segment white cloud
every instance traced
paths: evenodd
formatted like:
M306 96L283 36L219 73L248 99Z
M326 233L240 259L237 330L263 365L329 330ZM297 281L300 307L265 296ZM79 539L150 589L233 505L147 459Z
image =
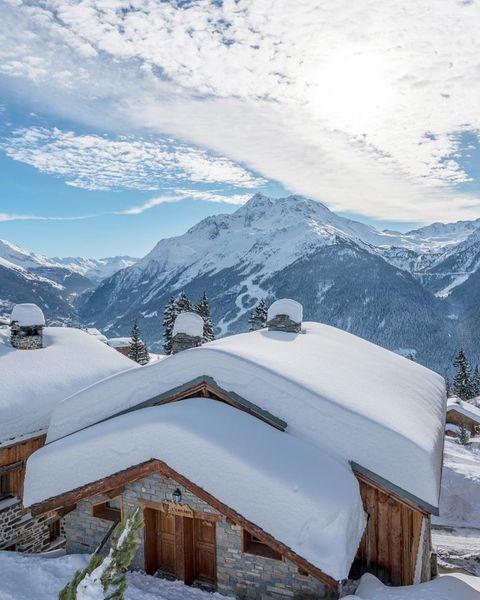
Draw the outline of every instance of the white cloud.
M117 132L146 131L170 135L211 150L299 192L327 202L334 209L348 210L386 219L411 220L451 219L478 215L479 197L460 193L458 185L470 179L457 158L461 131L480 132L480 74L479 3L452 0L405 0L398 2L331 0L275 0L225 0L221 3L203 0L181 3L150 0L48 0L37 6L18 0L7 0L1 19L6 32L0 45L0 69L16 87L35 82L25 90L58 114ZM215 179L217 165L202 166L199 175ZM181 169L199 177L186 154ZM125 179L135 181L136 175L131 172Z
M159 188L161 183L181 180L199 183L219 183L250 188L262 185L263 181L253 176L240 166L225 158L212 155L200 149L166 140L149 141L139 138L123 138L114 140L98 135L77 135L70 131L34 127L18 130L1 145L10 158L32 165L41 172L63 176L69 185L92 190L131 189L154 190Z

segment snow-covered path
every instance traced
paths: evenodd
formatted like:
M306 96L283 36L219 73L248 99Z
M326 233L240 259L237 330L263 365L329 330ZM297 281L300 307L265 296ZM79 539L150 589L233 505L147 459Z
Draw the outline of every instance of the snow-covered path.
M432 542L437 554L440 567L449 568L458 568L463 569L477 576L480 576L480 529L453 527L436 527L432 529Z
M76 570L85 567L89 555L71 555L54 558L47 558L11 552L0 551L0 600L57 600L59 592L71 578ZM210 594L194 588L188 587L177 581L167 581L139 573L130 573L128 577L129 585L126 595L126 600L225 600L225 597L218 594Z

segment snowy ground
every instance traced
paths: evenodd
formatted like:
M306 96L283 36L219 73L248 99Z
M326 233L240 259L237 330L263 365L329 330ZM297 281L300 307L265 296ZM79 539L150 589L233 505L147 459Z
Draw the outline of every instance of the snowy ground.
M84 567L88 559L88 555L71 555L54 558L47 558L11 552L0 551L0 600L57 600L59 592L71 578L76 570ZM126 594L126 600L225 600L225 597L218 594L210 594L194 588L188 587L177 581L171 582L138 573L132 573L128 575L129 587Z
M345 597L344 600L480 600L480 578L459 574L442 576L432 581L413 586L393 587L387 587L371 574L366 574L362 578L355 595Z
M439 566L446 572L450 569L460 569L480 577L480 529L435 527L432 532L432 541L437 553Z
M440 516L432 518L433 526L432 537L433 545L437 553L440 567L447 569L462 569L480 577L480 450L460 445L452 439L445 438L444 464L440 508Z

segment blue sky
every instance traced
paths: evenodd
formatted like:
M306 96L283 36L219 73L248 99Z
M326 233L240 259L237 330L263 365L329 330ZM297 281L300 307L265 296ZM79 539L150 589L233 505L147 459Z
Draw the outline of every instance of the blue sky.
M162 237L180 234L207 215L233 211L257 191L276 196L297 192L323 202L336 212L385 228L404 230L434 221L480 218L480 118L476 99L480 98L479 51L475 27L480 11L475 4L446 0L440 5L407 0L398 6L367 0L359 10L346 0L279 2L269 8L258 0L214 2L193 0L187 4L146 0L120 1L97 10L96 0L49 0L45 2L6 2L0 40L0 236L45 255L104 256L118 254L143 255ZM369 25L358 30L359 18Z

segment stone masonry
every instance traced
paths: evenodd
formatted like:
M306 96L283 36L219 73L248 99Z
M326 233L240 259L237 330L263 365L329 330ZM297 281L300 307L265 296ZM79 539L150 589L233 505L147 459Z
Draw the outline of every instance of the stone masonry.
M0 549L6 549L10 548L21 552L32 553L40 552L46 550L50 545L50 532L48 526L54 515L48 514L37 517L33 517L30 512L26 512L22 507L21 502L18 498L12 497L0 501Z
M270 331L275 331L295 333L299 333L301 330L301 323L294 322L288 315L280 314L274 317L267 322L267 326Z
M326 600L334 597L330 590L323 584L310 576L301 574L296 566L288 560L274 560L242 552L242 529L222 517L216 524L217 568L217 592L243 600ZM155 474L127 485L122 495L123 513L127 514L137 506L139 500L147 500L159 503L166 500L172 500L172 494L178 487L182 494L181 503L187 505L197 512L219 514L216 510L171 479ZM97 503L106 500L106 496L97 496L86 501L80 502L75 510L65 516L65 532L67 540L67 553L92 552L100 542L112 523L92 516L92 506ZM131 567L136 570L144 570L144 532L140 530L141 544L132 563Z
M11 328L11 335L10 340L13 347L22 350L31 350L43 348L43 330L42 326L28 327L21 327L16 323L12 323Z
M191 348L199 347L202 342L202 338L197 336L192 336L182 332L178 332L172 339L172 354Z

